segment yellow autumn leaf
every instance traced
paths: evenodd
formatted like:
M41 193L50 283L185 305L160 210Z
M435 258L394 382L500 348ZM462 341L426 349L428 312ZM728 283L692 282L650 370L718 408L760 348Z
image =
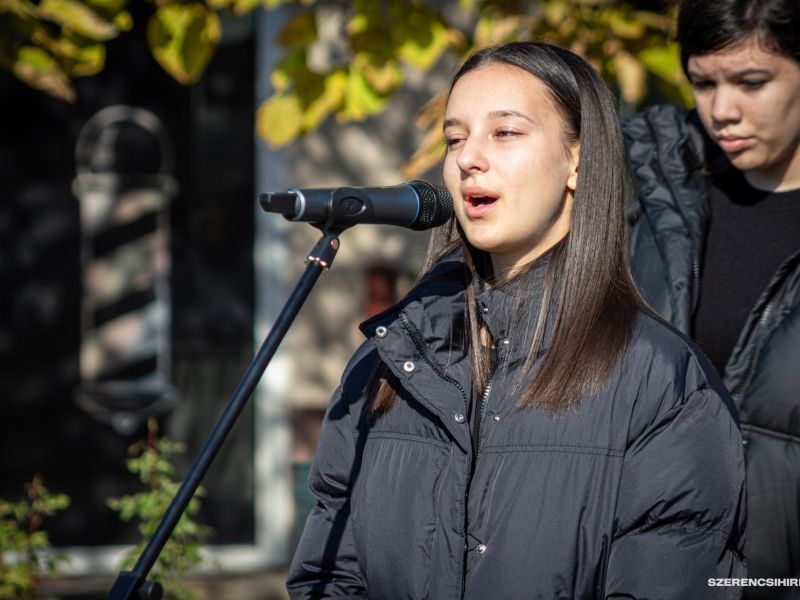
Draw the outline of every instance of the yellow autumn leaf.
M148 23L147 33L148 41L153 55L162 67L180 83L191 84L198 80L212 56L220 39L221 27L217 15L202 4L169 4L159 7Z
M39 6L39 16L58 24L67 29L94 40L105 41L115 38L118 34L118 29L114 24L101 17L86 4L77 0L43 0Z
M343 106L346 92L348 76L346 72L342 70L338 70L325 77L323 87L323 92L307 106L304 112L302 120L302 126L305 131L313 130L329 115Z
M645 49L638 53L638 57L650 72L670 83L676 84L680 82L681 73L680 62L680 55L678 45L672 42L662 46L652 46Z
M269 9L273 9L284 4L289 4L292 0L260 0L260 2L265 8ZM244 5L252 4L256 4L259 0L237 0L237 4Z
M281 45L285 47L300 47L309 46L317 40L316 16L314 11L304 11L293 15L283 26L276 37L276 41Z
M608 11L605 15L609 27L614 34L622 38L636 40L641 38L645 33L645 25L640 21L625 13L622 8L615 8Z
M284 70L278 67L270 74L270 79L272 86L276 91L281 92L287 91L290 87L292 82L291 76Z
M361 70L351 65L348 72L345 90L344 107L336 114L340 121L353 120L362 120L381 111L386 104L387 98L377 93L370 87L369 83Z
M412 13L406 23L400 24L396 29L395 38L399 40L397 47L397 56L402 60L422 70L428 70L434 65L449 46L452 38L449 29L440 22L423 13Z
M86 76L93 75L101 71L105 64L106 48L104 44L90 41L83 37L63 36L53 44L53 51L66 60L70 75L77 76Z
M114 15L122 11L129 0L84 0L84 3L90 7L99 14L106 16Z
M303 110L297 96L293 94L277 94L267 100L259 107L256 117L256 133L273 149L283 147L296 139L302 131Z
M481 16L476 25L474 36L474 45L478 48L511 41L517 38L524 21L524 15L519 15L501 16L492 11Z
M14 75L32 87L39 89L69 102L74 102L75 94L67 76L50 54L41 48L25 46L20 48L12 68Z
M37 13L37 7L30 2L30 0L0 0L0 15L9 12L23 19L31 19L36 17Z
M116 14L112 20L112 23L121 31L129 31L133 26L133 21L132 17L130 13L126 11L123 11Z
M398 64L394 59L377 57L368 53L359 52L354 58L353 62L356 67L362 70L365 77L373 89L382 94L389 93L402 83L403 79L403 74Z

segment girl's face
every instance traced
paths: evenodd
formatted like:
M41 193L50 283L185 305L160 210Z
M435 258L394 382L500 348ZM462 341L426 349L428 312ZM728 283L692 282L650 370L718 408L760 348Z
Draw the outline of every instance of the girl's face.
M444 133L448 147L443 170L445 183L453 198L456 216L466 236L472 245L491 254L496 275L507 274L541 255L569 232L573 196L577 178L579 144L566 149L562 131L562 120L546 87L540 80L523 69L503 64L487 64L463 75L453 87L446 107Z
M707 131L722 149L735 167L743 171L750 184L762 189L785 190L800 188L800 65L792 59L764 49L756 36L751 36L740 43L717 52L691 57L688 61L687 69L694 88L694 95L699 115Z

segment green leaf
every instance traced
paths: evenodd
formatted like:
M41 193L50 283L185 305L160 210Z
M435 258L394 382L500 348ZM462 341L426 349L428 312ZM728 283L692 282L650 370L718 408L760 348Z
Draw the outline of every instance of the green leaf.
M182 84L191 84L198 80L212 56L220 39L221 29L219 19L214 12L199 4L168 4L160 7L149 21L147 31L148 42L155 58L167 72Z
M505 16L496 11L486 11L477 21L474 33L474 46L480 47L508 42L517 39L524 22L522 15L513 15Z
M31 19L37 17L37 8L28 0L0 0L0 15L9 12L23 19Z
M120 31L128 31L132 29L133 25L133 21L132 17L130 13L126 11L122 11L115 15L112 22Z
M268 9L273 9L282 5L292 3L293 0L260 0L261 5ZM237 4L246 4L244 5L252 4L254 5L258 3L259 0L237 0Z
M37 47L25 46L20 49L12 69L15 76L32 86L69 102L73 102L75 98L74 91L68 78L60 66L47 51Z
M106 49L104 44L94 42L83 37L65 36L58 40L54 45L53 51L63 58L69 59L69 73L74 76L82 76L93 75L101 71L105 64Z
M631 18L623 8L615 7L617 8L610 9L606 16L608 24L612 32L618 36L625 39L640 39L645 33L645 25L640 21Z
M256 133L273 148L278 148L284 146L293 141L298 137L302 130L303 109L297 95L289 93L290 94L277 94L265 101L258 109L256 119Z
M285 47L305 47L310 45L317 40L316 16L314 11L304 11L294 15L283 25L275 40L281 45Z
M391 92L401 84L403 80L403 74L396 60L390 59L383 59L367 53L358 53L353 60L354 65L361 69L371 88L380 93L385 94Z
M116 26L100 16L85 3L74 0L43 0L39 7L39 13L41 17L52 21L60 25L67 30L73 31L91 39L99 41L106 41L114 38L119 34Z
M422 70L428 70L434 65L449 46L451 37L450 30L431 14L419 11L410 13L408 20L392 29L393 35L399 42L397 46L397 55L404 61Z
M345 91L344 107L336 116L341 120L362 120L381 111L387 102L387 97L377 93L370 85L363 72L351 64L348 74Z
M124 9L128 1L129 0L85 0L85 3L97 12L106 15L115 15Z
M639 52L638 57L644 64L650 72L670 83L679 83L681 70L680 65L680 56L677 44L669 42L666 46L651 46Z

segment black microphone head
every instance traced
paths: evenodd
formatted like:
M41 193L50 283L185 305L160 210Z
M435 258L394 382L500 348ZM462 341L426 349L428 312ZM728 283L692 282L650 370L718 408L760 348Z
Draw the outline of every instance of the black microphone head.
M408 184L418 193L420 200L419 216L410 227L415 230L425 230L442 225L448 221L453 213L453 200L447 189L441 186L436 186L421 180L414 180Z

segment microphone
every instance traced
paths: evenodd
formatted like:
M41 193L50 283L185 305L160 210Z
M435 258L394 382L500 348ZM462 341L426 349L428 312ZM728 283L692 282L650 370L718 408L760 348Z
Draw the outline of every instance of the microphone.
M334 228L341 230L361 223L393 225L418 230L424 230L444 224L453 214L453 201L447 189L419 180L392 186L367 188L346 187L322 189L291 189L281 193L263 193L259 195L260 206L267 212L281 213L287 220L305 222L324 229Z

